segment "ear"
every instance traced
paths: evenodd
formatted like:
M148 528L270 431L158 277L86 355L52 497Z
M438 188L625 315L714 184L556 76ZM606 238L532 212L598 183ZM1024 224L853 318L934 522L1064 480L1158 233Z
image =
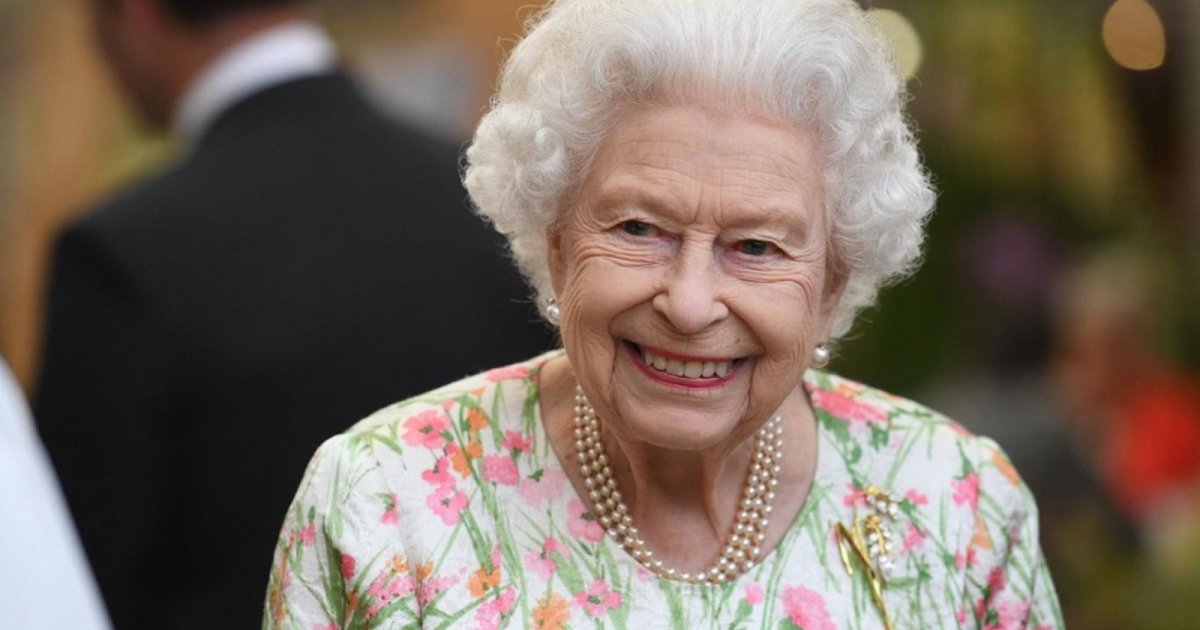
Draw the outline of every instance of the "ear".
M126 17L132 26L140 30L156 28L165 23L172 21L173 17L166 8L162 5L160 0L111 0Z
M562 237L561 226L556 222L550 226L546 228L547 254L547 261L553 290L556 295L561 294L564 285L566 273L565 259L562 250Z
M821 323L819 329L821 339L825 340L831 336L834 316L848 280L848 274L842 270L838 264L830 263L827 267L827 273L820 309Z

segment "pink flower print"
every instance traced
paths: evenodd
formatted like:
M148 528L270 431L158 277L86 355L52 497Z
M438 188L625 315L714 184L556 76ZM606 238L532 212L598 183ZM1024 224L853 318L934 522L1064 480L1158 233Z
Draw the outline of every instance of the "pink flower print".
M956 620L960 627L964 625L966 621L966 611L965 607L961 606L956 610Z
M517 485L519 477L519 473L515 463L509 455L489 455L484 457L483 470L483 475L485 480L495 482L502 485L513 486Z
M440 449L446 444L443 434L450 426L448 417L440 410L428 410L407 419L403 425L406 430L402 438L411 446L420 446L431 449Z
M398 501L395 493L390 493L386 495L382 495L384 498L384 511L381 516L381 522L386 525L395 525L398 521Z
M622 597L620 593L610 590L607 584L602 579L598 579L593 581L590 587L587 591L575 594L575 602L584 609L587 615L595 619L604 616L611 609L619 608L622 603Z
M588 512L582 502L578 499L572 499L568 506L569 511L568 532L573 536L595 544L604 537L604 529L592 514Z
M351 554L341 554L340 568L343 579L350 580L353 578L356 568L356 559Z
M996 604L997 623L988 625L988 630L1015 630L1026 627L1030 609L1029 601L1010 600Z
M924 506L928 504L928 497L915 489L910 489L905 495L909 502L915 506Z
M457 524L461 513L468 501L468 497L453 486L441 486L427 497L426 503L442 520L444 524L448 526Z
M331 623L329 624L314 625L312 630L341 630L336 623Z
M516 595L514 588L510 587L498 596L480 605L476 612L477 627L481 630L493 630L498 628L504 616L512 610Z
M514 380L525 379L531 371L529 366L525 365L512 365L491 370L485 374L485 378L492 382L498 382L508 380Z
M756 582L752 582L745 588L745 601L751 606L755 606L762 602L763 598L763 591L761 585Z
M450 475L451 467L449 457L443 456L437 459L433 467L422 472L421 477L424 481L436 487L449 486L453 486L455 482L454 478ZM457 445L451 444L450 446L458 447Z
M915 525L911 521L907 525L907 530L904 537L901 554L908 554L912 549L920 547L923 543L926 537L924 533Z
M567 546L559 543L554 537L546 539L541 548L531 551L526 557L526 566L544 581L550 581L551 577L557 566L552 554L557 552L565 559L568 555L569 551Z
M564 490L566 479L565 475L560 469L547 469L519 481L518 493L525 502L534 507L538 507L541 503L558 499Z
M982 623L985 617L987 610L987 601L984 597L980 597L975 606L975 618L978 623Z
M988 578L988 584L989 594L993 597L1005 588L1006 584L1006 577L1001 567L995 567L990 572Z
M304 547L311 546L315 543L316 531L315 524L310 523L301 530L299 537Z
M851 507L857 505L861 507L866 507L866 495L864 491L853 483L847 484L847 492L843 498L843 504L847 507Z
M418 581L416 585L416 597L419 608L423 608L441 593L456 583L459 579L454 576L427 576L426 578Z
M414 588L414 579L409 573L398 573L388 568L380 574L370 585L367 593L369 600L366 610L366 617L370 619L378 615L380 611L395 599L404 597L412 593Z
M955 504L961 506L965 503L969 505L974 512L978 507L979 478L977 473L973 472L968 474L964 479L952 481L953 495L953 500Z
M836 630L820 594L800 586L784 588L781 599L785 611L794 625L805 630Z
M887 420L887 413L882 409L837 393L819 389L813 391L813 402L818 407L838 418L854 422L866 422L881 423Z
M514 430L510 430L506 432L501 445L514 453L521 452L527 453L531 451L532 444L532 440L519 431Z

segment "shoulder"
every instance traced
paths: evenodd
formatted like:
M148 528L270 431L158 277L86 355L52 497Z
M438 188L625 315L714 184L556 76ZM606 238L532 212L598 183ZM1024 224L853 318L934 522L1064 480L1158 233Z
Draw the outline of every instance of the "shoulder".
M843 377L814 370L806 374L806 382L821 429L832 442L840 447L838 451L854 478L884 487L925 500L944 494L947 504L977 510L980 494L991 496L1004 509L1025 513L1033 511L1033 499L1006 454L991 438L974 434L952 419L919 403Z
M810 395L818 419L826 423L839 423L847 425L861 425L873 432L900 430L909 431L918 430L925 431L940 439L955 442L968 442L976 437L960 424L920 403L838 375L811 369L805 376L805 385Z
M436 492L429 496L428 489L456 488L455 478L467 485L474 483L472 471L487 476L487 469L478 470L478 459L486 462L488 453L500 453L510 439L526 440L527 433L538 430L536 414L539 371L551 353L527 361L487 371L388 406L359 421L345 431L328 439L318 448L308 466L292 506L303 519L311 508L339 523L344 515L356 511L351 505L368 506L382 514L370 521L372 527L394 523L392 511L402 505L412 527L432 518L441 518L434 508L443 497Z
M178 245L187 243L196 226L194 211L189 210L197 205L197 192L203 188L195 182L194 174L186 163L176 163L115 189L69 224L57 237L56 251L82 251L94 256L102 256L116 264L123 263L133 271L144 269L157 258L175 249Z
M494 422L499 429L532 416L536 411L539 374L542 365L559 350L524 361L488 370L384 407L354 424L339 437L342 444L361 442L382 442L397 453L405 451L438 450L451 442L450 436L459 431L467 432L480 429L471 423Z

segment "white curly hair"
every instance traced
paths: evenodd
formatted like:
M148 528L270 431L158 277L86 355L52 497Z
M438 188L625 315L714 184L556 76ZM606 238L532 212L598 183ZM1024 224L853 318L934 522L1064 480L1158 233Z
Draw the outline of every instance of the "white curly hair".
M833 338L847 334L858 312L874 303L880 288L915 269L935 196L903 111L906 92L883 36L853 0L555 0L537 15L503 67L498 91L466 154L465 185L479 213L507 237L514 259L544 305L552 291L547 256L547 232L573 203L597 149L624 107L694 104L722 112L751 112L818 131L825 159L825 201L831 224L831 261L847 282L834 316Z

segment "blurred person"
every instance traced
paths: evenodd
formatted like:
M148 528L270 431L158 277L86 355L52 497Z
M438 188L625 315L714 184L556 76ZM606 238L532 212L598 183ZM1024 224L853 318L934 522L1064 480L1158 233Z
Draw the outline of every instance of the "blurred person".
M492 364L508 362L548 346L518 275L502 262L502 242L471 216L457 174L458 149L384 119L337 66L336 51L325 33L288 0L86 0L95 38L129 99L147 123L171 130L184 145L184 156L165 171L108 201L65 230L58 241L49 293L47 335L35 406L40 427L115 625L121 628L246 628L261 616L262 575L268 567L280 515L294 492L294 471L302 467L320 440L350 417Z
M0 609L6 627L34 630L57 630L62 629L97 630L110 628L97 588L90 572L49 461L39 441L24 397L4 362L0 359L0 498L0 528L0 558L4 558L4 569L0 574Z
M1166 359L1154 346L1154 277L1138 256L1123 252L1108 252L1083 261L1068 277L1061 290L1057 327L1057 350L1051 375L1073 434L1085 448L1109 496L1125 518L1136 527L1146 543L1155 544L1155 532L1170 527L1177 515L1191 513L1200 494L1200 379Z
M270 578L264 628L402 627L941 628L962 627L1061 628L1055 591L1039 551L1037 508L1002 450L925 407L818 369L882 285L905 276L916 264L934 196L903 112L904 88L881 35L852 0L560 0L547 6L505 63L499 90L469 149L465 183L478 208L508 239L517 262L539 295L542 313L559 331L563 348L390 406L321 445L287 513Z

